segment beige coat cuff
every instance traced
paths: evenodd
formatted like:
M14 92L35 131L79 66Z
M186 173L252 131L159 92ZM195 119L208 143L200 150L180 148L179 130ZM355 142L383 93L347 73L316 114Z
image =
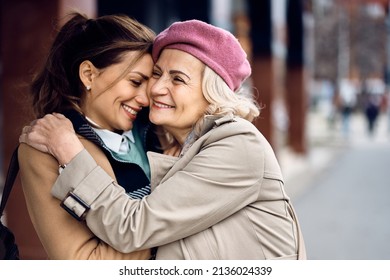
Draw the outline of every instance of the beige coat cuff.
M87 204L90 205L108 185L114 181L111 177L104 172L97 164L90 154L84 149L69 163L57 179L51 190L52 195L60 200L64 200L69 192L73 192L75 194Z

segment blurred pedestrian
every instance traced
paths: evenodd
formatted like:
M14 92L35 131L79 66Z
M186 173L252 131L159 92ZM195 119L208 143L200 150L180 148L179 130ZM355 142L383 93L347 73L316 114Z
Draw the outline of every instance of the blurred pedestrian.
M340 83L339 94L340 108L342 119L342 129L344 137L348 138L350 131L350 123L351 115L355 108L357 101L357 95L358 87L357 82L349 79L342 79Z
M383 82L379 79L371 78L366 81L365 90L363 94L363 99L364 111L367 122L367 129L369 137L374 135L374 134L377 123L377 120L379 116L381 111L381 107L383 103L383 97L385 93L385 86Z

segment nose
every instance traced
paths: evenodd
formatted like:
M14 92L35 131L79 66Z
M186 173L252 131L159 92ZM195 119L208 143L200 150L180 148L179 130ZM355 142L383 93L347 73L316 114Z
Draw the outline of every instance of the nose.
M150 80L148 89L149 88L148 92L149 96L165 95L166 94L169 92L168 84L169 80L168 78L163 78L165 77L161 76L160 77L156 79L156 78Z
M146 107L149 106L149 101L146 91L146 89L142 89L144 90L140 90L139 95L138 93L136 97L135 98L136 102L142 107Z

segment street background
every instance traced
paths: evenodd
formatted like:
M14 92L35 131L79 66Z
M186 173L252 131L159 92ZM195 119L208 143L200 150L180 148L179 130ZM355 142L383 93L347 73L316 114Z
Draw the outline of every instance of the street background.
M390 152L389 126L390 108L390 0L152 0L134 1L112 0L0 0L0 76L0 184L4 179L11 156L17 144L21 129L35 118L31 109L29 84L35 72L43 62L52 41L68 13L77 10L91 18L109 14L124 13L149 26L158 33L177 20L199 19L230 31L236 36L246 52L252 67L252 75L244 87L252 92L263 109L254 123L272 145L281 164L287 191L292 200L302 226L309 259L390 259L390 220L387 216L390 212L390 184L389 180ZM27 211L21 184L17 180L1 220L15 232L22 259L46 259L46 254L33 227Z
M310 113L308 117L309 123L308 129L311 149L307 156L301 157L292 154L286 150L280 154L281 162L286 182L286 191L291 197L299 218L304 236L309 259L326 260L381 260L390 259L390 225L389 221L390 205L389 201L390 193L390 152L389 119L387 115L381 115L378 120L376 132L373 136L368 134L366 119L361 113L354 114L351 119L351 129L348 137L342 133L341 122L336 122L332 129L324 117L317 113Z

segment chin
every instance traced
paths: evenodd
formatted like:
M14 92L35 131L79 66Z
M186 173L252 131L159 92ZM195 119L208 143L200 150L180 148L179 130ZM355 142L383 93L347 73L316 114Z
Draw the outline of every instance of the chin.
M149 117L149 119L153 124L157 125L161 125L161 121L158 117L154 117L154 116L150 114Z
M120 126L120 130L127 131L132 129L133 127L133 125L132 122L130 126L129 124Z

